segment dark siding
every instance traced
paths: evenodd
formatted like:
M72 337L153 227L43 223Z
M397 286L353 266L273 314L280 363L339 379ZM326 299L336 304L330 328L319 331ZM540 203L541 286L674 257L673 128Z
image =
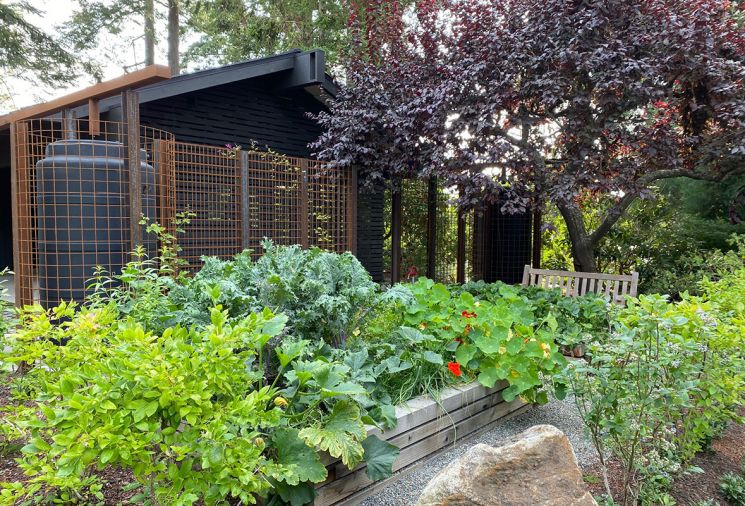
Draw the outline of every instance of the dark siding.
M169 131L180 141L214 145L238 144L246 148L253 140L262 148L267 146L276 151L293 156L309 156L308 143L316 139L321 129L306 113L319 111L323 106L305 90L283 90L276 85L276 79L255 79L215 87L147 103L141 105L140 114L142 124Z
M12 227L11 194L10 150L10 139L9 132L4 132L0 134L0 270L5 267L12 267Z
M379 282L383 281L384 211L384 190L372 193L366 193L361 190L358 196L358 206L357 257L371 275L374 281Z

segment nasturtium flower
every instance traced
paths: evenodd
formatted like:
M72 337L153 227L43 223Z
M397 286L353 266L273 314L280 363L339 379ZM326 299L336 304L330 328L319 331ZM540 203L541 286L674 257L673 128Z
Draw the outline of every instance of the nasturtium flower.
M466 310L465 310L463 311L462 311L461 315L466 318L474 318L477 316L475 312L470 312Z
M457 377L458 377L462 376L461 365L457 362L449 362L447 366L451 373Z

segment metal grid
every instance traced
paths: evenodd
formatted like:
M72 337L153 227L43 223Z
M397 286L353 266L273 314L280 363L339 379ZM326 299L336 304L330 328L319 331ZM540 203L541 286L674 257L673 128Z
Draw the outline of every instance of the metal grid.
M175 231L174 217L178 211L188 211L194 214L178 239L190 271L200 267L202 255L229 257L249 247L256 257L262 253L260 243L265 237L279 244L299 244L305 247L316 246L336 252L355 251L356 179L352 170L331 168L325 163L277 154L178 142L169 133L137 125L129 132L126 123L69 119L29 120L12 124L12 159L14 259L16 275L16 302L23 305L37 301L46 306L54 306L61 300L82 300L97 265L109 272L118 272L129 259L134 246L139 244L150 257L157 253L157 239L145 233L139 222L142 215Z
M428 240L428 180L407 179L401 183L401 220L402 224L401 241L401 265L400 280L408 280L414 272L419 277L427 274ZM458 280L458 220L459 212L456 204L457 188L438 185L436 194L435 261L434 279L439 282L454 283ZM470 210L463 212L464 246L461 262L465 280L474 279L474 238L473 232L474 212ZM384 265L387 279L390 279L391 265L391 192L387 189L385 210L386 232L384 248Z
M198 269L202 255L227 258L245 249L251 249L255 258L263 253L261 243L265 238L282 245L298 244L304 247L316 246L331 251L342 252L354 249L354 214L349 208L355 204L356 188L349 170L330 168L324 162L288 156L272 152L244 151L234 147L218 147L176 142L175 180L178 209L191 211L195 215L189 224L184 226L185 234L179 241L182 248L182 257L189 262L189 269Z
M55 305L61 300L81 300L97 266L109 272L118 271L129 259L134 237L143 232L139 220L141 214L152 220L167 221L172 214L173 196L169 182L173 175L167 160L172 138L168 133L144 127L130 133L123 123L65 118L58 120L36 119L15 123L12 128L12 159L14 258L16 277L16 299L23 304L36 300L46 306ZM151 237L140 242L147 253L154 254L158 246ZM131 185L132 171L138 171Z
M174 161L176 208L181 212L192 212L193 216L188 224L182 226L184 233L177 238L182 249L181 257L188 262L189 267L199 267L201 256L210 256L229 257L241 251L240 176L238 153L234 150L228 148L176 142L174 150Z

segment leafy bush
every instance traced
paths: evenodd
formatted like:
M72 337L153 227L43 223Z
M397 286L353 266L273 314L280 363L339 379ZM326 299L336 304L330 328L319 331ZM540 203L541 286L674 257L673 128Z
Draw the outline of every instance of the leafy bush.
M745 298L745 278L742 271L706 287L707 295L702 298L686 296L678 303L670 303L665 297L657 295L642 296L620 312L608 340L590 345L590 363L571 364L567 374L574 390L583 419L603 465L611 454L623 463L623 505L652 504L662 496L672 477L729 421L738 420L737 407L742 404L745 387L745 360L740 352L741 340L745 321L742 302Z
M309 340L318 339L337 344L343 343L360 315L360 311L377 291L377 286L366 271L353 255L329 253L316 248L304 250L297 246L277 246L265 240L263 256L254 261L250 251L245 251L229 261L206 257L204 266L193 278L170 290L169 303L178 308L173 313L174 320L187 324L203 324L206 310L211 303L210 290L216 286L221 294L219 301L228 311L230 316L238 318L267 306L288 315L290 332Z
M374 480L389 474L398 449L367 434L362 421L367 414L352 397L365 397L365 388L348 379L349 368L336 362L303 360L308 342L289 340L276 350L280 371L270 383L261 366L266 342L283 332L286 319L267 310L228 322L228 312L217 305L210 310L211 323L200 328L168 327L161 335L149 332L132 318L123 318L115 303L93 308L64 305L47 312L35 306L23 315L23 327L0 342L9 362L31 368L13 381L20 399L34 402L34 408L16 409L10 420L29 437L20 464L30 479L25 485L13 484L2 491L1 501L10 504L24 497L47 495L51 501L97 502L103 498L94 471L112 465L131 469L141 487L139 498L146 502L170 504L219 503L231 498L254 504L256 497L277 493L287 502L298 505L313 499L313 484L325 480L327 471L316 452L317 445L352 468L366 458Z
M745 506L745 477L731 473L726 473L723 477L720 486L722 493L732 506Z
M481 300L465 290L456 297L443 285L423 278L407 286L413 297L413 303L402 304L381 322L362 326L359 341L355 341L353 346L372 348L376 363L387 363L390 367L380 380L380 384L397 400L421 393L430 393L459 377L461 381L475 377L483 386L492 387L500 380L506 380L509 386L502 395L509 402L518 396L544 404L549 399L543 384L564 367L565 359L558 351L555 341L556 323L553 318L536 319L531 304L514 289L500 284L500 296ZM400 322L399 328L388 335L390 321ZM381 332L380 323L387 329Z
M15 323L14 312L13 306L7 299L8 289L5 285L4 280L0 280L0 337L6 333L12 328ZM6 268L1 270L0 271L0 277L5 276L11 272ZM0 368L2 367L2 363L0 363Z
M555 334L558 342L567 347L590 342L603 340L608 333L617 308L614 304L610 304L606 297L593 293L577 297L565 297L558 288L549 290L534 286L513 286L498 282L489 284L482 281L477 281L454 287L455 291L466 291L478 297L492 301L502 299L504 293L516 294L529 302L537 322L551 315L556 321Z

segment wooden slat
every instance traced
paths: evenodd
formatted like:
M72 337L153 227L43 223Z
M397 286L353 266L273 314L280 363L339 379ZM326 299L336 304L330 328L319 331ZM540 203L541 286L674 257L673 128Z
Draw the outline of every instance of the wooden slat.
M499 391L486 396L471 403L466 403L455 410L436 416L408 431L393 437L386 437L385 432L382 438L398 447L402 451L410 446L459 422L504 402ZM338 479L365 467L363 463L353 470L349 470L345 465L338 461L331 465L330 474Z

